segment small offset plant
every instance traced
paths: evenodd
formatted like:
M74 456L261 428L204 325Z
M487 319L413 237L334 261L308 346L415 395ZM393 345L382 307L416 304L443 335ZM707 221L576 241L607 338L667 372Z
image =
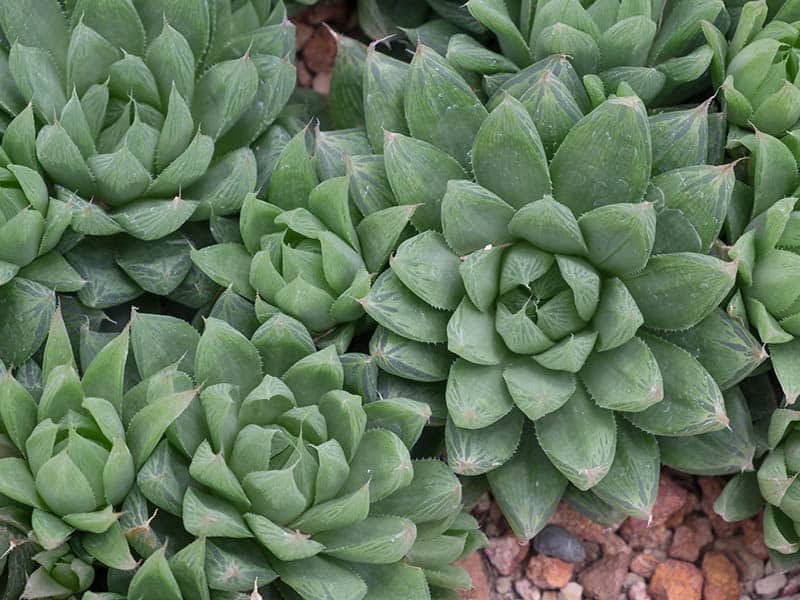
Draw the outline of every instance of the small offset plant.
M728 302L727 311L741 322L750 325L767 348L776 375L788 404L794 403L800 393L797 366L800 359L800 326L800 315L798 278L800 274L800 242L797 238L798 216L797 205L797 187L800 182L797 164L790 150L776 138L764 133L758 132L733 141L733 146L750 150L742 172L742 182L737 182L737 190L728 212L727 234L735 242L728 250L729 255L738 261L738 291Z
M728 150L743 161L737 169L740 178L727 215L725 234L730 245L723 249L739 262L738 291L728 301L727 312L740 322L749 325L765 345L781 392L783 406L767 417L760 465L755 473L738 474L728 484L714 507L723 518L733 521L753 516L763 508L764 537L774 564L789 567L800 561L800 522L797 450L799 413L791 408L800 393L798 327L800 290L796 283L800 274L800 244L797 240L798 155L796 122L800 119L800 93L796 84L798 26L785 22L798 17L790 4L769 7L763 2L746 2L731 40L725 40L718 31L704 24L709 41L716 39L713 76L722 83L721 89L730 122Z
M790 2L770 5L763 1L750 1L741 6L736 27L727 38L717 27L706 21L702 25L707 42L715 50L710 72L714 86L720 90L728 121L739 127L757 130L778 137L787 136L787 143L795 149L798 145L797 134L790 131L800 122L800 82L798 78L798 69L800 33L796 20L800 15Z
M0 379L0 421L9 446L0 462L0 493L28 510L25 520L29 539L23 544L18 537L9 562L19 568L18 553L27 553L34 543L40 550L31 557L37 568L30 571L21 596L25 598L67 598L89 589L95 578L94 564L120 570L132 570L138 563L131 553L121 519L121 508L136 479L136 473L172 422L188 405L195 393L191 390L178 394L155 390L147 407L137 414L125 428L122 421L123 382L129 344L127 329L98 351L80 377L60 310L54 314L42 360L41 387L28 389L8 371ZM18 574L10 574L9 586Z
M53 292L74 293L88 309L105 309L131 301L146 292L166 296L196 308L208 302L199 271L192 270L191 246L206 245L212 236L187 223L201 220L222 227L226 216L237 212L257 183L256 157L250 147L282 110L294 86L294 34L280 2L270 11L270 1L233 7L230 2L122 2L113 8L94 0L67 3L65 13L60 2L15 0L0 5L0 27L7 45L0 48L0 182L0 360L20 365L41 345L56 304ZM29 338L28 344L11 345L9 339Z
M297 318L323 343L335 343L344 353L365 313L358 301L368 293L373 277L385 268L390 254L404 236L416 206L397 206L393 198L379 204L370 197L360 198L354 210L352 198L365 186L378 184L364 180L373 173L362 173L361 165L378 166L375 177L385 179L381 157L372 156L367 138L361 130L330 134L316 130L314 153L308 149L313 134L305 127L282 148L273 167L269 191L264 201L250 194L243 204L239 224L240 241L208 246L192 253L195 264L213 280L255 303L258 313L279 311Z

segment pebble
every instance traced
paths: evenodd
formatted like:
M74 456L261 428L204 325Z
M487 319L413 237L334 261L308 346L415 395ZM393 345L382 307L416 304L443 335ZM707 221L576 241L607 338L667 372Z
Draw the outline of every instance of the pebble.
M542 594L541 599L544 600L558 600L558 593L554 591L547 591Z
M627 575L623 583L623 590L627 590L636 585L640 583L644 583L644 578L636 573L631 572L627 574Z
M685 521L685 525L689 527L694 534L697 543L701 550L703 549L714 541L714 537L709 519L699 515L690 515Z
M665 524L672 515L679 511L686 505L689 495L686 489L680 485L665 473L662 473L660 477L657 498L652 510L652 518L651 525L660 525Z
M742 549L734 552L726 552L726 554L736 565L744 581L755 581L762 578L765 574L765 565L764 561L755 556L746 550Z
M523 578L518 580L514 583L514 589L521 598L523 600L539 600L543 597L541 591L537 588L528 580Z
M754 518L743 522L742 526L745 548L759 558L765 561L769 558L769 551L764 541L763 528L761 518Z
M495 538L490 538L489 546L485 549L485 553L488 559L501 575L511 575L519 566L525 558L528 552L529 547L527 543L521 544L514 535L510 532L503 536Z
M702 595L703 579L702 572L694 565L686 562L670 559L658 565L651 579L648 591L654 600L700 600Z
M346 22L350 9L347 2L322 2L308 9L306 18L309 23L316 24L320 24L324 22L331 23L341 23Z
M774 573L763 578L755 582L755 592L760 596L764 598L772 598L776 597L787 583L787 578L785 574L781 573Z
M704 577L703 596L705 600L738 600L741 593L741 589L738 579L738 574L735 566L724 554L716 552L709 552L703 557L702 570Z
M295 24L295 48L298 52L312 36L314 33L314 28L305 23L299 22Z
M573 563L566 562L558 558L550 557L543 554L538 554L531 558L527 565L526 574L532 583L538 587L544 589L558 589L562 588L568 584L572 578L574 570Z
M650 577L661 560L652 552L647 551L636 555L633 559L630 566L632 572L646 578Z
M794 594L798 594L800 591L800 574L790 579L782 591L782 594L786 596L790 596Z
M336 40L327 29L320 27L314 33L310 39L304 44L303 53L304 61L309 70L316 73L320 72L331 71L336 57Z
M700 547L696 539L693 531L687 526L682 525L675 529L672 541L669 550L669 557L691 562L695 562L699 558L700 552Z
M513 581L511 577L498 577L495 583L495 590L500 593L506 593L512 591Z
M330 87L332 79L332 71L327 71L318 73L315 77L312 84L312 88L318 93L324 95L328 95L330 91Z
M605 555L611 554L630 553L630 549L623 539L614 533L619 527L604 528L573 509L566 502L562 502L551 519L551 524L560 526L581 540L593 542L600 545Z
M563 587L559 593L558 600L581 600L583 596L583 587L576 582L571 582L564 587Z
M533 539L533 546L536 551L542 554L560 559L565 562L574 563L583 562L586 558L586 552L580 540L568 531L556 525L548 525Z
M586 561L592 562L598 559L602 554L601 547L599 543L588 541L584 541L583 545L586 552Z
M587 596L596 600L616 600L620 593L627 574L631 559L631 554L619 554L607 556L591 565L579 574L578 581L583 587Z
M642 581L638 582L629 588L627 595L628 600L651 600L651 596L647 593L647 587L646 582Z
M654 549L660 549L665 550L669 545L673 533L663 525L653 525L648 527L646 523L639 520L627 519L619 531L623 538L633 550Z

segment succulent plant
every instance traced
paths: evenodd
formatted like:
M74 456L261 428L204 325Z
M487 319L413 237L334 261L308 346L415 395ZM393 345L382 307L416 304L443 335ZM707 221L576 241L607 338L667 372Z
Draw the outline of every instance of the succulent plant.
M429 45L447 57L448 61L474 86L482 86L490 96L496 87L518 73L522 75L531 64L552 55L566 56L577 71L598 94L613 93L621 82L627 82L647 105L671 105L688 99L707 86L707 76L714 54L711 45L703 44L701 21L715 23L727 32L730 16L722 0L681 0L677 2L602 0L583 2L576 0L554 0L537 3L526 2L510 4L501 0L470 0L460 11L453 5L450 10L437 11L445 20L438 19L417 27L403 28L411 43ZM388 9L380 10L381 2L365 2L371 6L369 23L375 23L374 40L392 33L393 19ZM447 2L429 2L435 9ZM486 39L486 30L494 34L491 40Z
M737 521L757 515L763 509L763 526L765 541L774 564L778 566L797 564L800 559L800 486L797 482L797 474L800 470L798 459L798 444L800 440L800 431L796 425L800 418L800 412L780 407L771 415L766 441L769 451L763 458L757 472L742 473L731 479L715 502L715 511L728 521Z
M424 201L411 219L422 233L403 242L362 303L366 311L379 325L371 341L372 358L389 374L418 382L445 382L447 458L456 472L466 475L488 474L489 484L519 537L530 538L543 525L569 482L628 514L646 516L654 499L659 458L656 436L681 437L720 432L730 423L721 389L730 389L767 358L749 331L717 308L733 288L738 262L724 262L708 254L719 233L735 182L733 165L708 165L708 127L678 137L685 150L678 159L664 153L664 140L655 136L665 117L648 118L641 101L626 88L583 115L550 146L551 162L539 131L553 131L559 112L539 113L506 93L489 114L455 71L431 49L420 47L414 57L403 89L403 119L414 138L397 133L386 134L384 154L388 178L399 201ZM696 123L706 121L706 107L667 117ZM742 456L730 462L744 466L753 461L752 440L743 435ZM575 97L566 89L558 108ZM730 463L705 466L730 472ZM459 116L459 126L448 120L450 111ZM749 423L746 404L740 414Z
M725 237L731 245L721 247L723 251L738 262L738 290L727 302L727 312L744 325L752 328L766 348L787 403L792 404L800 393L800 381L797 374L800 323L800 288L796 285L800 274L800 244L796 233L799 214L796 208L800 177L796 160L791 150L777 138L761 131L732 138L729 143L732 152L745 152L742 162L737 167L738 178L726 219Z
M279 2L270 13L270 2L189 2L137 3L127 0L113 7L97 0L67 3L65 12L58 1L13 0L0 6L0 29L10 46L0 47L0 119L2 135L0 171L0 333L21 335L42 341L55 305L51 292L74 292L86 307L104 309L130 301L146 291L197 307L202 283L190 260L191 247L208 243L192 229L188 221L212 221L212 227L239 210L246 194L256 189L257 164L250 146L277 116L290 95L294 81L294 29ZM15 365L28 358L31 352L8 352L0 346L0 358ZM26 315L11 330L12 314Z
M27 580L22 598L66 598L90 588L95 578L94 563L119 570L131 570L137 564L130 550L120 519L120 510L136 478L136 473L172 422L188 405L195 393L193 389L179 394L153 392L150 404L135 415L125 428L122 420L123 382L130 338L126 329L98 351L80 378L60 309L52 321L42 360L42 390L34 395L8 371L0 378L0 421L8 446L0 463L0 494L28 510L30 541L42 549L31 558L39 564Z
M309 151L310 129L304 128L285 144L275 161L265 201L251 194L245 199L239 224L240 241L208 246L193 252L192 257L196 265L212 279L259 305L259 311L280 311L297 318L316 336L337 342L342 352L346 349L364 312L357 300L367 295L373 274L381 272L407 227L415 206L397 206L393 198L378 206L367 198L353 202L359 183L359 165L368 161L381 158L369 156L370 148L363 129L329 134L317 130L314 154Z
M470 585L466 572L449 564L483 543L474 520L461 512L461 485L444 463L432 459L411 461L409 452L430 416L426 405L397 397L364 404L361 397L344 391L344 371L334 347L312 352L297 361L275 360L265 366L281 376L265 374L261 356L296 356L297 348L287 340L311 340L300 322L280 314L267 321L252 342L224 321L208 318L194 353L194 377L206 385L137 474L137 490L160 510L182 518L183 528L197 540L174 554L169 563L205 564L205 570L182 571L181 577L168 569L160 571L161 587L175 597L208 597L223 593L244 595L256 588L268 597L268 588L306 600L428 597L429 588L457 588ZM166 335L189 327L169 317L137 315L132 323L132 337L146 348ZM167 342L173 355L178 353L179 344Z
M800 121L800 84L798 73L800 30L796 21L800 15L791 2L769 4L763 1L750 1L741 5L735 28L731 28L729 39L709 21L702 24L707 41L714 50L711 72L714 86L720 88L728 120L739 127L756 129L774 136L783 136ZM796 145L795 134L788 139Z

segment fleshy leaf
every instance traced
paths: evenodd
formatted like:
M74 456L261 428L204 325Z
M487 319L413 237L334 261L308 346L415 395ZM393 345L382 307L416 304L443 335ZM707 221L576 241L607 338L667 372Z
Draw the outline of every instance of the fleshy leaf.
M536 440L534 432L527 427L522 436L522 442L515 455L502 466L488 474L489 483L495 498L517 537L521 540L530 540L547 524L556 509L568 482L564 477L550 462ZM538 465L536 469L529 468L533 464Z
M610 98L573 127L556 153L551 164L551 173L555 198L566 205L578 216L594 208L614 203L638 203L643 196L651 173L652 155L650 133L643 103L637 97ZM589 189L593 190L590 195L585 192Z
M613 412L606 410L595 405L583 387L579 385L570 399L558 410L545 416L536 423L536 433L543 450L553 464L577 487L582 490L590 489L605 477L613 464L616 441L616 425ZM577 430L585 431L586 435L574 435Z
M625 279L625 284L643 315L645 325L657 329L674 330L687 328L697 324L711 312L727 295L735 281L737 264L724 262L711 256L689 253L654 255L643 270L635 275Z

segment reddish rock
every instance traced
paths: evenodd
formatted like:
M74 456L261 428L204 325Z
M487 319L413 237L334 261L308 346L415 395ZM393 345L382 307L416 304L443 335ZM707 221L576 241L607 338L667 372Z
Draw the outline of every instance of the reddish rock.
M527 543L521 544L513 534L509 532L505 536L490 539L489 544L485 551L486 556L498 572L502 575L511 575L519 566L528 554L529 547Z
M788 582L781 592L783 596L791 596L800 593L800 575L797 575L788 581Z
M619 535L609 532L608 532L601 544L604 555L625 554L631 554L631 549Z
M578 581L583 587L585 595L596 600L617 600L626 577L631 560L631 555L626 553L607 556L590 566L579 574Z
M734 523L728 523L714 512L713 505L725 485L725 480L715 477L699 477L698 483L702 491L701 506L703 511L709 519L714 532L721 537L732 536L740 524Z
M773 598L778 595L781 591L788 583L786 575L782 573L773 573L755 582L754 587L756 594L765 598Z
M565 502L561 502L556 512L551 519L550 523L560 526L579 538L602 544L605 535L605 531L599 524L595 523L573 509Z
M550 522L561 527L581 539L599 544L603 547L604 554L630 553L630 549L624 541L619 536L614 534L614 529L606 529L574 510L566 503L562 501Z
M725 554L736 566L743 581L753 581L759 579L764 576L765 566L765 562L748 551L740 548L738 551L726 551Z
M631 571L643 577L648 578L652 575L658 564L661 562L659 558L649 552L643 552L635 556L631 562L630 567Z
M596 560L600 557L602 553L600 544L595 542L585 541L583 545L586 552L586 562L592 562Z
M513 585L513 579L510 577L498 577L495 583L495 590L501 594L511 592Z
M688 492L686 501L681 509L671 515L666 522L665 525L670 528L675 527L684 523L685 519L698 509L700 505L700 500L698 496L692 492Z
M335 2L321 2L308 10L304 15L307 22L314 24L319 24L323 23L344 25L348 20L350 9L346 1L343 0Z
M537 554L531 558L527 565L526 574L532 583L539 588L544 589L558 589L562 588L568 584L572 578L574 570L574 565L553 557L549 557L542 554Z
M314 28L305 23L299 22L295 24L296 32L295 46L297 51L301 50L304 45L314 35Z
M796 575L791 578L781 592L781 596L790 596L793 594L797 594L800 590L800 575Z
M741 523L742 527L745 548L752 554L762 560L767 560L769 556L768 550L764 542L762 522L763 523L761 515Z
M704 577L703 594L704 600L738 600L741 592L736 568L724 554L717 552L709 552L704 556L702 564L702 572Z
M648 526L646 521L632 519L628 519L623 524L620 530L620 534L627 543L633 550L654 549L667 550L671 537L671 531L667 529L664 525L656 525Z
M703 579L703 574L696 566L682 561L674 560L668 560L658 565L652 577L648 590L653 600L700 600L702 595Z
M670 557L690 562L694 562L699 558L700 552L700 548L693 531L687 526L681 525L675 530L669 552Z
M459 594L463 600L487 600L490 596L490 587L486 570L480 553L476 552L457 563L467 570L472 579L472 589L460 591Z
M687 503L689 492L666 474L662 473L660 477L657 498L652 511L652 518L651 525L664 525L670 518L670 517L682 509Z
M628 589L627 596L628 600L651 600L651 596L647 593L647 587L646 583L641 581L634 584Z
M303 50L303 59L309 70L316 73L323 72L332 71L336 56L336 40L329 30L323 27L317 29L312 37L305 44Z
M715 540L709 519L700 515L691 515L685 519L685 525L691 529L698 545L701 550L712 543Z
M322 72L317 74L314 79L312 84L312 88L317 92L323 95L328 95L330 92L330 88L332 77L332 72Z
M559 592L558 600L582 600L583 596L583 588L576 582L571 582Z
M523 578L515 582L514 587L515 590L522 600L540 600L541 596L541 591L534 586L529 580Z

